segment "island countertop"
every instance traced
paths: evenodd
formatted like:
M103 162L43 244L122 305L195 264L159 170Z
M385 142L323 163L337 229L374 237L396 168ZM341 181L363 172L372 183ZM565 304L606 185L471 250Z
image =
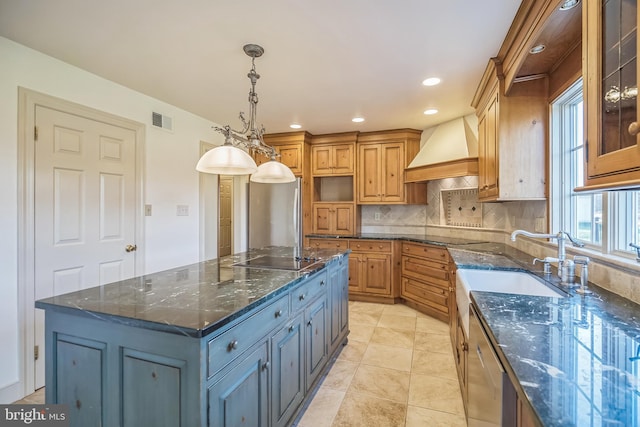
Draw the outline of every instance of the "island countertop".
M326 249L305 249L301 253L294 248L280 247L270 247L166 270L36 301L36 307L41 309L72 312L84 316L137 327L190 336L198 338L206 336L263 303L276 297L333 260L339 258L345 251ZM319 262L301 271L238 267L233 265L262 256L272 256L292 258L296 255L315 259Z

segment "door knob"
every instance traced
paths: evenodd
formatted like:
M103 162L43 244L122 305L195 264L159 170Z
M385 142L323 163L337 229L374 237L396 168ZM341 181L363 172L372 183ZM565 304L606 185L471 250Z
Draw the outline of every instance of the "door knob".
M126 246L125 249L126 252L132 252L137 250L137 245L132 245L130 244Z

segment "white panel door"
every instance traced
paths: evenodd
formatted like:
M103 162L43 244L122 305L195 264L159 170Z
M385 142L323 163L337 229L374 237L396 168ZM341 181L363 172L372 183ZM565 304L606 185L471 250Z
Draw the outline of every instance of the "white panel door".
M135 131L37 105L34 113L38 137L35 142L35 285L34 293L36 300L132 277L135 273L135 252L126 250L127 245L135 246L135 198L136 136ZM35 339L41 355L35 362L35 389L44 386L44 311L35 309Z

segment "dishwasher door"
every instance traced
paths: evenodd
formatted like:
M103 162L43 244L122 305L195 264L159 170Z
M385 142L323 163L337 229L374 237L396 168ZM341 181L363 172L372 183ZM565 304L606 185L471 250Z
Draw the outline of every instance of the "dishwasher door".
M495 353L488 337L481 325L475 307L471 303L469 313L469 341L468 364L468 427L510 426L515 425L515 391L498 358Z

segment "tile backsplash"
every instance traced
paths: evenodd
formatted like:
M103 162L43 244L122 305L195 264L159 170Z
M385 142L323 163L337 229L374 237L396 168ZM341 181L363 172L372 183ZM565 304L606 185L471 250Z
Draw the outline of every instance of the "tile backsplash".
M446 209L442 191L477 188L479 179L475 176L470 176L429 181L427 190L428 205L362 205L361 226L363 233L424 233L427 226L447 224ZM546 229L536 230L536 223L546 224L546 201L527 201L492 203L479 203L476 196L471 192L467 192L466 203L482 205L482 228L489 229L511 231L519 228L546 233ZM376 220L377 213L380 219Z

